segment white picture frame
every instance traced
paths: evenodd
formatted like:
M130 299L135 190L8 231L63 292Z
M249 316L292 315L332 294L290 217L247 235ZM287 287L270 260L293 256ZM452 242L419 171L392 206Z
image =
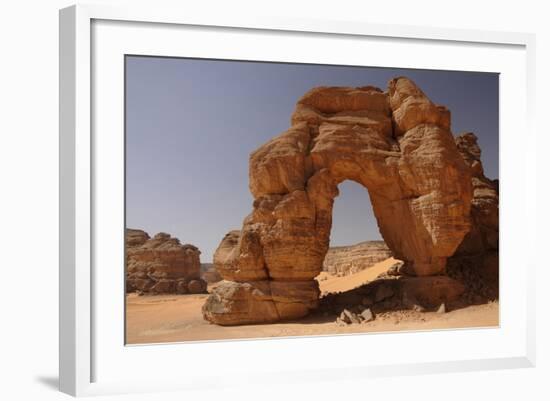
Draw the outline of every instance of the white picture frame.
M385 335L330 337L311 339L284 339L210 343L210 347L240 362L244 366L231 367L236 376L225 370L203 372L198 364L181 378L182 373L168 374L175 365L170 361L184 345L190 358L204 351L204 344L125 347L111 323L119 314L123 296L118 279L108 281L105 275L94 271L98 261L115 254L100 250L98 230L110 230L113 247L122 246L123 225L113 231L120 216L112 215L113 227L107 227L97 219L107 219L97 193L118 185L117 174L107 184L101 179L103 156L120 168L118 144L94 138L94 129L116 130L117 124L102 126L103 110L110 110L118 115L106 119L119 122L123 107L120 101L122 94L106 97L98 82L110 82L109 74L103 74L103 68L110 65L109 55L118 59L126 50L126 39L117 31L128 30L134 39L146 30L139 44L147 54L164 54L173 51L167 43L163 49L155 50L163 38L187 26L199 34L209 34L210 30L244 40L246 35L262 34L264 40L277 44L283 36L327 42L336 37L340 40L384 40L386 44L407 41L409 47L434 45L443 55L446 47L453 47L449 54L473 51L481 56L466 61L472 70L479 70L484 58L481 54L494 47L493 63L500 58L506 73L496 68L480 69L504 74L501 96L501 114L524 106L514 115L501 118L502 132L521 130L529 143L536 143L532 125L534 105L534 35L518 33L492 32L391 25L377 25L360 22L300 20L261 17L238 20L186 13L181 9L168 11L151 7L114 8L106 6L79 5L60 10L60 390L74 396L131 392L200 389L211 385L213 377L218 386L237 386L247 384L237 376L245 372L258 383L293 381L299 371L299 380L319 380L346 376L359 380L363 377L535 366L534 275L528 273L534 269L533 257L523 264L524 274L513 284L507 279L506 263L515 263L513 251L503 251L501 258L505 263L501 275L504 296L516 297L517 303L502 302L501 327L495 330L457 330L444 333L407 333L391 334L418 343L443 341L444 336L453 336L469 343L477 335L490 345L485 352L475 350L458 357L463 350L459 347L447 356L442 348L440 356L421 360L413 352L406 358L395 358L386 362L373 353L370 361L363 361L360 355L329 365L314 358L314 348L322 340L326 347L358 346L363 341L381 341ZM534 151L528 147L515 149L516 165L513 170L505 168L512 149L503 136L501 155L501 216L511 228L523 226L531 233L535 224L534 187ZM120 363L130 366L144 357L157 362L155 371L146 372L150 380L145 380L130 369L123 375ZM290 369L283 369L283 356L297 351L305 353L304 361L299 361ZM264 369L260 362L252 369L246 365L259 356L258 351L270 356L273 367ZM403 67L430 68L429 60L423 66L411 59ZM111 90L117 91L121 71L117 70L112 82ZM514 232L501 230L501 240L512 241ZM109 303L114 301L114 314L107 316L102 312ZM453 64L450 56L440 64L440 69ZM158 368L158 361L166 361L166 371ZM515 184L521 184L522 191L511 191ZM102 299L98 301L97 288L102 287ZM229 54L220 54L221 58L236 57ZM259 52L254 59L266 59ZM277 366L277 355L281 355L281 364ZM111 329L116 341L109 340ZM243 44L241 51L246 52L248 47Z

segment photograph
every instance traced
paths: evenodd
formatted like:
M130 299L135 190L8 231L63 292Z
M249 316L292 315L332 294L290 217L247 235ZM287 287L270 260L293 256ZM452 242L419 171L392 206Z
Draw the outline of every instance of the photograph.
M499 73L233 60L128 55L124 62L125 228L124 251L125 345L314 336L324 336L499 327Z
M102 401L346 401L380 399L435 401L549 400L550 354L550 268L544 255L550 224L550 135L545 116L550 85L550 26L544 1L443 3L435 0L376 2L211 0L188 2L170 0L26 1L2 3L2 133L2 233L4 277L0 359L2 400L58 401L79 398Z

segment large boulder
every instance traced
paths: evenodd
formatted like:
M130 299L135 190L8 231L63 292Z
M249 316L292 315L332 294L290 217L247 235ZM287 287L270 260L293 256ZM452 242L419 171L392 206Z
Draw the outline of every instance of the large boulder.
M206 293L206 282L200 278L200 250L192 244L181 244L179 240L166 233L158 233L152 238L143 230L126 229L126 256L127 260L126 277L126 292L134 292L154 294L171 293Z
M310 297L312 291L295 291L294 283L300 283L300 288L308 288L322 269L329 244L334 199L338 194L338 184L345 180L352 180L362 185L368 190L381 235L393 255L406 263L409 273L419 276L443 275L446 271L447 259L453 255L471 228L472 186L471 168L465 163L450 131L450 112L444 107L435 104L409 79L401 77L390 81L387 93L371 86L355 88L329 87L314 88L300 99L292 116L290 129L263 145L251 154L249 166L250 190L255 199L252 213L245 218L240 233L232 232L220 244L214 261L221 276L230 282L222 283L203 308L204 317L215 324L233 324L283 320L303 316L316 306ZM284 288L292 288L285 297L284 308L274 294L280 284Z
M283 319L290 319L302 317L318 306L319 288L316 280L286 282L280 281L263 280L242 283L229 281L215 288L202 308L203 315L206 319L221 325L234 325L254 323L271 323Z

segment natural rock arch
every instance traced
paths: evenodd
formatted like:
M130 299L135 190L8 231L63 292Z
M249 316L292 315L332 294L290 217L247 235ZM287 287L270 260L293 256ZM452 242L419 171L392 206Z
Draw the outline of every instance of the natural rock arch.
M334 199L338 194L338 183L348 179L367 187L381 234L395 256L405 261L410 273L419 276L444 274L447 259L454 253L471 226L470 209L472 198L471 172L458 150L450 130L450 113L445 107L436 105L409 79L401 77L390 80L387 93L371 86L355 88L335 87L318 87L305 94L298 102L291 119L291 128L251 153L249 174L250 190L254 197L253 212L244 219L242 230L230 232L222 241L214 256L214 263L226 282L217 288L203 307L203 315L207 320L223 325L266 322L302 317L317 306L319 294L318 284L314 279L322 269L323 260L328 249Z

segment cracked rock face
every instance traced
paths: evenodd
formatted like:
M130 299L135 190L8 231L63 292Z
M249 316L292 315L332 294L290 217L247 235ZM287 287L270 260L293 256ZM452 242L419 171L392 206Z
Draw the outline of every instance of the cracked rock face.
M314 279L320 272L328 249L334 199L338 194L338 184L345 180L352 180L362 185L368 190L381 235L394 256L408 264L408 270L418 276L444 275L447 259L454 253L471 226L472 180L471 168L465 163L450 131L450 113L445 107L434 104L411 80L402 77L390 80L387 92L370 86L356 88L338 87L320 87L312 89L299 100L291 119L291 127L252 153L249 162L249 186L254 199L252 212L245 218L240 232L232 231L224 238L215 255L214 262L223 279L231 281L219 286L204 305L203 314L208 321L220 324L235 324L276 321L301 317L317 306L319 291Z
M126 280L127 292L134 292L155 294L168 293L206 293L206 282L200 278L200 252L197 247L189 244L181 244L179 240L165 233L158 233L152 239L145 231L133 229L126 229L126 243L127 261Z

